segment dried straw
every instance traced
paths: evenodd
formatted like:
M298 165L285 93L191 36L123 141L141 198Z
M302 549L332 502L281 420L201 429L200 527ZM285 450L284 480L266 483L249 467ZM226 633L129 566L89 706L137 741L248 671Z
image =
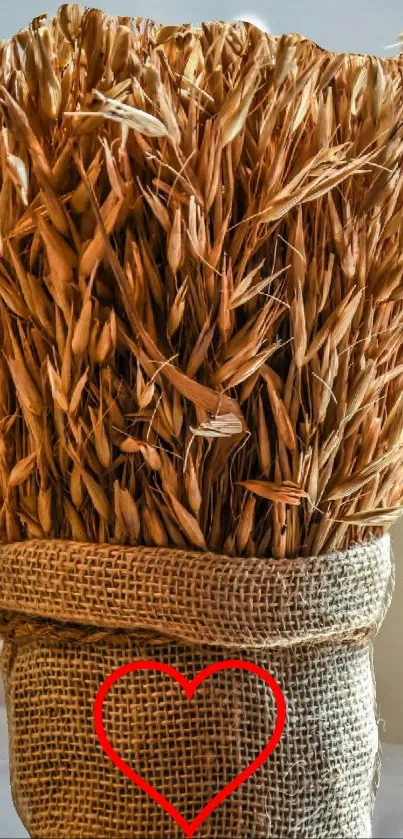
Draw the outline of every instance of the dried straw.
M322 553L384 532L401 513L403 501L403 281L403 156L403 60L330 54L300 36L269 37L249 24L157 27L149 21L113 17L74 5L63 5L54 19L40 18L1 47L0 268L0 537L7 540L48 537L130 544L206 548L232 555L275 556Z

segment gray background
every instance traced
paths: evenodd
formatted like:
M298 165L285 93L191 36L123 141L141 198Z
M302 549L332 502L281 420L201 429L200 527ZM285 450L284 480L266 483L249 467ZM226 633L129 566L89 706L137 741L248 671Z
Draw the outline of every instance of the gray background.
M196 23L205 20L223 19L228 20L240 18L247 19L254 17L274 33L297 32L307 36L329 50L370 53L382 56L394 53L384 50L383 46L393 43L403 28L403 0L311 0L278 0L272 3L262 0L191 0L185 3L180 0L104 0L98 3L94 1L91 5L98 6L111 14L148 16L161 23L192 22ZM54 12L60 3L46 0L0 0L0 38L7 38L26 25L30 18L46 11Z
M385 49L386 45L392 44L403 29L403 0L331 0L276 0L272 4L259 0L214 0L189 0L184 4L177 0L98 0L103 9L111 14L148 16L161 23L192 22L219 19L225 20L246 19L276 34L287 32L296 32L307 36L328 50L369 53L383 57L395 55L396 49ZM394 601L376 644L375 655L375 668L378 687L378 699L382 736L390 741L403 742L403 518L393 531L393 541L397 564L397 580ZM31 18L45 11L53 13L60 3L47 0L0 0L0 38L8 38L28 23Z

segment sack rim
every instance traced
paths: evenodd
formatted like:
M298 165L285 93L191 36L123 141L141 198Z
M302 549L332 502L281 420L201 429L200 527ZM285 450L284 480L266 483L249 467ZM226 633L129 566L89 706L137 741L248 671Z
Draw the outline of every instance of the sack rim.
M378 539L318 557L287 559L242 558L168 548L130 547L58 540L36 540L0 545L0 612L43 619L58 623L71 622L82 626L121 630L149 630L187 642L256 649L322 642L337 638L341 639L376 632L390 602L393 585L393 564L390 545L390 535L386 534Z

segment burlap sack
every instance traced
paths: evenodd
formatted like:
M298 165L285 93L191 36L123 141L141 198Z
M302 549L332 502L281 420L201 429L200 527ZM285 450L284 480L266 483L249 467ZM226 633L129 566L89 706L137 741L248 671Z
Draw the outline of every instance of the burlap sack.
M378 740L375 710L371 638L385 611L391 588L392 569L389 537L324 557L299 560L230 559L215 555L142 548L135 549L38 541L0 547L0 610L5 643L3 659L10 737L12 791L17 811L32 837L56 838L154 839L184 836L179 826L114 766L100 747L93 728L93 701L100 684L115 668L141 657L170 663L189 678L211 663L225 658L249 659L270 671L282 687L287 701L287 724L278 747L260 770L215 810L197 832L196 837L308 837L328 839L370 836ZM274 701L268 687L250 672L230 670L204 681L190 704L175 682L152 671L125 677L115 685L105 703L105 727L115 750L173 803L189 822L214 794L249 763L267 743L274 724Z

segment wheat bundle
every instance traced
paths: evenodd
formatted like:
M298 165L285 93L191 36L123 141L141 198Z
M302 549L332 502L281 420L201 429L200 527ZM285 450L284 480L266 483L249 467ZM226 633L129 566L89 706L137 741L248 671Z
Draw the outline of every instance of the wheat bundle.
M402 511L403 379L402 187L403 121L402 60L327 53L301 36L270 37L248 24L159 27L148 21L113 17L74 5L63 5L54 19L40 18L1 47L0 357L0 536L6 541L50 537L121 544L206 549L231 555L273 557L320 554L383 533Z

